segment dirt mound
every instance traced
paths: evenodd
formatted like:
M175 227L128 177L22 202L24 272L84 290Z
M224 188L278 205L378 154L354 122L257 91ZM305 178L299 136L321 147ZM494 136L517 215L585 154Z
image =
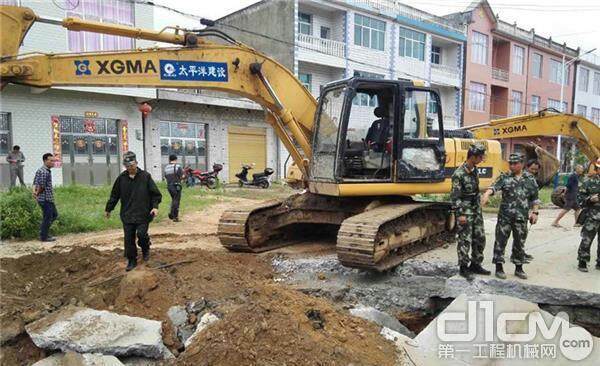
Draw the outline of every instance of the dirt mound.
M124 272L125 261L120 250L108 252L83 247L67 252L49 252L29 255L17 258L0 258L0 281L1 285L0 320L4 344L5 329L15 333L6 339L12 339L0 347L0 365L29 365L39 358L34 353L24 354L20 352L23 342L13 338L23 331L23 325L38 319L67 304L76 304L102 310L108 310L127 315L165 321L169 307L204 298L220 302L227 302L252 287L255 282L264 280L272 276L270 263L256 256L199 250L153 250L149 263L141 263L133 272ZM167 326L165 326L166 339L170 337Z
M224 319L208 327L177 360L176 365L351 365L395 365L397 360L395 347L378 335L378 327L361 319L353 317L344 311L321 299L313 298L296 291L270 284L265 284L248 291L246 301L225 314Z

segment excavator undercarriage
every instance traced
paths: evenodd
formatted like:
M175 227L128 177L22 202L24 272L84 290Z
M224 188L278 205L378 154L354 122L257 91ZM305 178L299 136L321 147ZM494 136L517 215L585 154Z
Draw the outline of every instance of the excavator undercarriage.
M272 201L227 211L222 215L218 229L218 235L221 242L227 249L236 251L261 252L296 243L304 239L308 234L326 230L337 233L336 250L339 259L342 264L349 267L381 271L394 267L406 259L431 249L444 243L443 236L449 234L453 220L449 216L450 207L448 203L425 202L416 202L407 197L332 197L306 192L294 195L282 201Z

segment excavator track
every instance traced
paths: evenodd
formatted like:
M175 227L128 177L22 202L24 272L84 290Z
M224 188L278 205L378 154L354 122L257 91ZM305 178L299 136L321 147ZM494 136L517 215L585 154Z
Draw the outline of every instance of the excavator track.
M336 248L339 260L345 266L356 268L382 271L396 266L406 259L441 245L447 241L442 237L447 231L448 214L451 208L448 203L416 202L409 199L402 201L386 201L387 197L355 198L332 197L305 193L292 196L283 201L270 201L249 206L231 209L223 213L218 226L218 236L223 246L232 251L238 251L259 253L295 243L306 235L306 226L303 230L293 230L300 225L308 225L310 232L317 232L317 227L324 225L337 230L337 243Z
M251 233L247 226L250 220L266 222L264 228L269 217L269 212L281 206L282 201L267 201L255 205L236 208L224 212L220 219L218 227L217 233L222 245L226 248L232 251L251 252L257 253L271 250L286 245L286 243L266 245L260 245L269 239L267 230L255 230Z
M409 258L442 245L448 241L448 213L451 207L445 203L424 203L414 202L412 203L390 204L384 205L349 218L343 222L338 233L336 248L339 260L344 266L356 268L383 271L396 266Z

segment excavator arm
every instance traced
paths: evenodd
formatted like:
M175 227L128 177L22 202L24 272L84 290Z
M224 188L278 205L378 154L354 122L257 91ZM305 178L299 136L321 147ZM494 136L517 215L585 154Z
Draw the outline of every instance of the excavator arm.
M534 114L496 120L484 124L467 127L473 134L475 138L495 140L511 138L554 136L560 135L574 138L577 142L577 147L590 161L594 161L600 157L600 128L590 120L578 115L562 113L551 110L544 110ZM560 163L553 155L535 144L530 144L527 148L528 155L536 155L541 164L541 169L537 180L542 184L547 184L558 171Z
M30 8L0 6L0 30L2 58L0 67L2 86L11 83L43 88L58 86L96 86L141 87L203 89L227 92L247 98L261 105L266 110L266 119L288 150L303 176L307 177L307 162L312 156L311 136L313 127L313 120L317 104L315 99L288 69L274 60L216 30L185 31L177 28L174 33L166 29L158 32L131 27L87 21L76 18L67 18L60 22L39 18ZM17 56L19 46L34 21L54 23L75 31L88 31L177 44L178 47L70 54L37 54ZM208 37L221 39L224 44L209 41Z

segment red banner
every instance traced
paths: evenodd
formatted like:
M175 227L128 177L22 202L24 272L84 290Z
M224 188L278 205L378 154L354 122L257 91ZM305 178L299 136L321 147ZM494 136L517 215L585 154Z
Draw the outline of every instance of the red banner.
M53 153L55 160L54 167L58 168L62 166L62 148L61 144L60 125L60 121L58 116L51 116L52 137Z
M121 138L121 153L123 154L128 151L129 151L128 136L128 122L125 120L120 120L121 130L121 134L120 132Z

